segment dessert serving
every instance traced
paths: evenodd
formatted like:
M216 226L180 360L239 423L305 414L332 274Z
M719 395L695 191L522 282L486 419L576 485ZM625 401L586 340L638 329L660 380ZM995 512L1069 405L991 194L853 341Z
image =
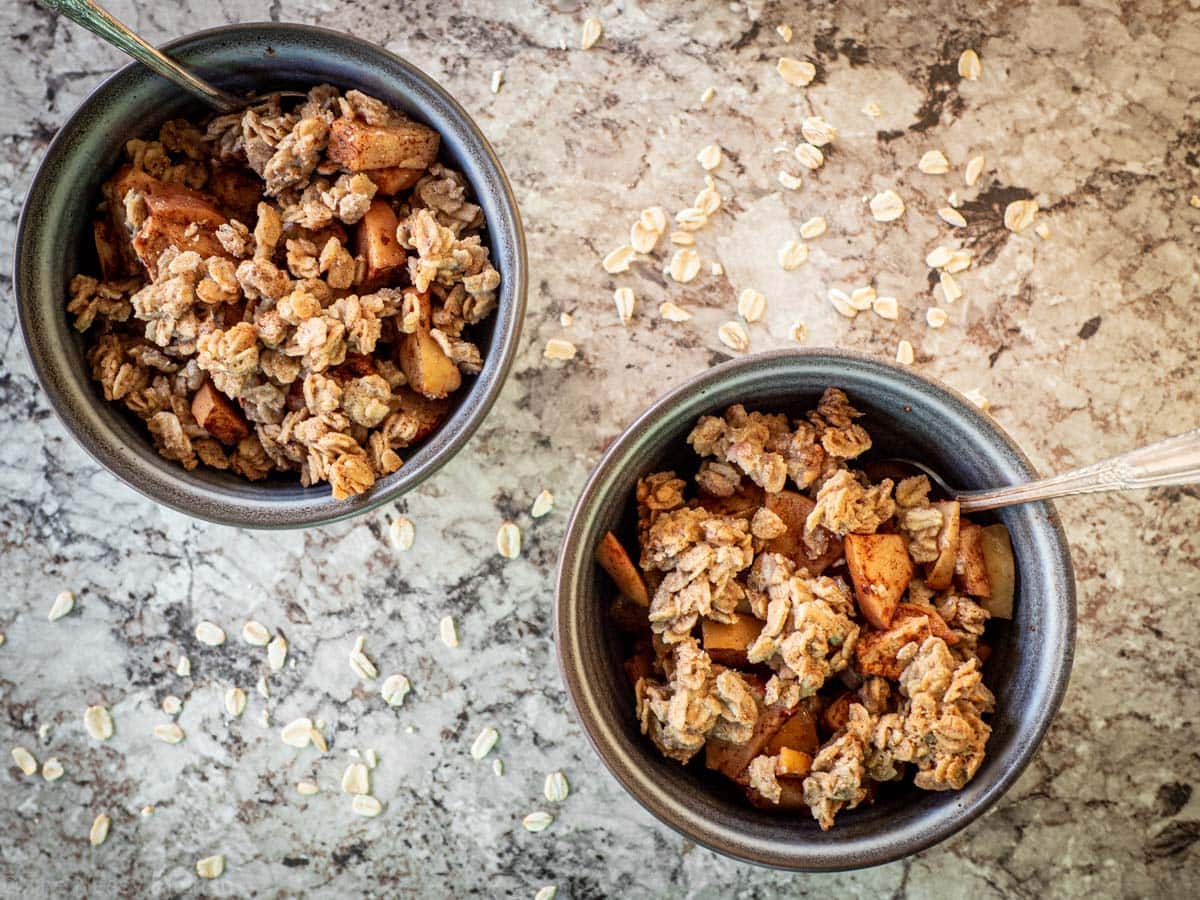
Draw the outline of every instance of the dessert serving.
M721 416L702 416L686 439L698 462L690 472L661 471L639 479L636 494L636 557L611 533L604 535L595 556L620 590L610 615L628 650L625 665L641 730L667 758L712 770L736 782L755 806L788 812L810 811L823 830L832 827L836 814L868 802L888 783L909 779L920 790L961 790L984 761L994 700L981 671L989 653L989 619L1011 619L1015 581L1013 554L1005 527L968 522L954 502L931 499L929 478L856 463L872 444L845 392L830 387L815 408L799 419L732 406Z
M494 312L500 279L484 239L486 224L463 176L438 162L439 134L361 92L320 85L292 109L280 95L269 95L241 112L202 121L171 120L153 141L127 141L125 162L105 183L93 227L98 271L72 278L67 311L85 337L87 362L107 401L118 402L143 421L158 453L190 470L202 464L258 481L273 472L296 473L304 486L327 481L338 500L358 494L402 465L399 452L428 436L450 412L452 396L484 363L470 330Z

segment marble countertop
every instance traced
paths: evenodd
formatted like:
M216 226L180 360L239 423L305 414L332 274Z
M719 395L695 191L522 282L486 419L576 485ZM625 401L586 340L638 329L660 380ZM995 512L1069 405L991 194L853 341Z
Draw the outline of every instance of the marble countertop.
M310 532L260 534L201 524L152 505L96 467L61 427L34 379L16 326L9 271L0 277L0 545L5 578L0 600L0 896L524 895L557 883L560 897L766 897L778 893L909 897L1195 896L1200 890L1199 689L1200 495L1195 487L1061 502L1079 581L1078 647L1071 689L1038 755L1010 793L966 831L916 857L868 871L809 877L760 870L713 855L654 822L608 775L581 735L557 674L551 635L552 573L567 512L601 448L657 394L730 355L716 335L747 286L767 295L767 317L748 328L752 351L787 346L790 323L804 321L809 341L893 356L901 337L915 345L918 369L988 398L992 414L1045 470L1060 470L1195 426L1200 378L1200 210L1187 202L1200 188L1200 10L1195 3L955 4L822 3L481 3L260 0L146 4L115 0L108 6L154 42L229 21L273 19L321 24L375 39L437 77L479 120L511 175L527 226L532 279L522 349L501 400L470 446L422 488L380 513ZM0 9L5 118L0 127L0 243L11 248L22 198L49 138L93 86L124 60L88 34L24 0ZM686 207L704 183L696 152L715 141L725 149L715 180L727 202L696 240L705 268L692 284L675 285L651 262L611 277L599 265L644 206ZM976 254L942 330L925 325L931 282L923 256L952 231L934 215L955 189L970 226L957 237ZM805 117L817 113L840 129L825 166L792 192L778 186ZM374 790L386 807L377 819L356 817L337 785L352 750L377 750ZM250 617L287 636L291 651L266 700L254 690L265 656L237 637ZM406 673L414 688L402 708L389 709L346 663L358 635L383 674ZM900 319L838 317L825 293L870 283L900 300ZM774 261L777 247L816 215L829 221L805 266L785 274ZM572 789L548 831L527 834L520 818L544 807L543 778L564 770ZM325 756L283 745L278 727L299 715L323 719L331 747ZM1004 203L1035 197L1048 238L1003 229ZM8 755L18 743L66 768L56 783L23 775ZM152 737L164 695L181 697L184 741L172 746ZM871 220L863 199L891 187L907 201L906 216L886 226ZM780 54L814 60L818 77L808 89L787 86L774 71ZM81 716L90 703L111 708L117 733L105 744L87 738ZM483 726L498 729L502 777L467 751ZM496 556L496 528L510 517L525 531L520 559ZM416 545L401 555L388 546L387 522L401 513L416 523ZM621 326L611 292L624 284L639 298L632 323ZM192 629L207 618L231 634L219 649L198 644ZM579 346L575 361L546 363L541 351L556 336ZM228 862L220 880L199 882L194 861L220 852ZM922 175L915 163L930 148L946 152L951 174ZM983 59L979 81L960 80L954 61L969 46ZM230 684L250 695L245 715L231 722L221 708ZM605 35L590 51L578 50L581 23L595 13ZM49 604L66 588L79 597L70 616L49 624ZM108 842L92 849L87 832L98 811L113 819ZM438 621L455 615L462 645L452 651L438 640ZM545 487L558 498L550 516L530 518L529 503ZM965 188L961 168L975 154L987 157L979 184ZM668 298L695 315L674 325L656 313ZM314 777L322 792L306 798L293 785ZM505 71L498 95L488 89L493 69ZM774 31L780 22L795 29L789 46Z

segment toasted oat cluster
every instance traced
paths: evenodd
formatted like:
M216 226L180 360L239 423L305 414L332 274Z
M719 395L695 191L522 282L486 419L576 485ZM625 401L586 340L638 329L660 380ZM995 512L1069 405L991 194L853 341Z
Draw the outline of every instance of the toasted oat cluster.
M462 175L438 163L439 134L366 95L322 84L291 110L275 94L236 114L201 121L170 120L153 141L131 140L126 145L127 162L106 182L93 227L101 277L79 274L72 279L67 310L89 341L87 359L106 400L121 402L144 422L158 452L190 470L201 464L258 480L273 471L297 472L304 486L327 481L338 500L360 493L402 465L398 452L429 434L449 412L449 396L483 365L469 329L494 312L500 279L481 236L486 222Z
M1011 618L1014 581L1011 547L1003 525L979 526L962 517L955 501L931 501L928 477L875 478L853 464L872 444L845 392L831 387L803 419L748 411L739 405L698 420L687 441L700 460L690 479L672 471L646 475L636 487L638 562L608 533L597 550L597 559L621 592L612 608L613 620L628 636L631 653L626 663L641 729L665 756L686 764L703 751L705 765L738 783L755 806L790 811L809 809L823 830L832 827L836 813L872 801L880 784L907 778L926 791L962 789L984 760L994 699L980 672L990 650L984 638L989 617Z

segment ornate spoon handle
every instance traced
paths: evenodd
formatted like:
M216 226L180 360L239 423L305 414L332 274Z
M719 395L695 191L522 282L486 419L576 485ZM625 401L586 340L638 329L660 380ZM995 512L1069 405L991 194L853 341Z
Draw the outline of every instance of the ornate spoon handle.
M1200 428L1057 476L1025 484L993 489L958 493L956 497L964 513L1083 493L1114 491L1200 483Z
M149 44L93 0L40 0L47 7L58 12L87 29L115 47L223 113L233 112L245 106L245 102L219 89L188 71Z

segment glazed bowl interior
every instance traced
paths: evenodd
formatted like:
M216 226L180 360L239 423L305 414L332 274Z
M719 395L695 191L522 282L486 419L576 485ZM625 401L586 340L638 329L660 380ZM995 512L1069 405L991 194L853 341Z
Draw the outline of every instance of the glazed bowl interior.
M363 90L431 126L442 136L440 159L466 176L487 220L486 242L501 278L497 312L471 331L485 359L482 373L465 379L449 418L424 442L401 453L405 465L360 496L337 502L325 483L306 488L295 477L275 476L254 484L230 473L200 467L190 472L156 454L143 425L119 404L105 402L84 360L84 337L74 330L65 311L68 283L75 272L97 273L90 226L104 180L119 166L127 139L154 137L164 121L178 117L206 118L211 112L173 85L137 64L125 67L100 86L63 127L51 145L30 190L19 227L14 268L20 318L35 371L66 426L95 459L136 490L174 509L209 520L252 527L292 527L319 524L365 511L412 488L455 454L483 419L502 386L515 353L524 306L526 276L523 237L515 201L505 175L489 144L464 110L428 76L383 49L348 35L309 26L258 23L223 27L185 37L166 46L172 56L218 86L235 94L264 93L277 89L303 90L321 83Z
M686 477L696 470L696 460L684 440L698 417L740 402L752 410L798 414L812 408L828 385L845 389L875 444L864 460L895 455L930 462L950 484L966 488L1013 483L1036 476L1032 466L996 424L957 394L901 368L848 353L787 351L735 361L706 372L653 405L611 446L595 470L572 515L560 563L556 609L556 633L561 669L575 708L596 751L624 787L654 815L698 843L750 862L803 870L830 870L881 864L927 847L966 825L997 799L1028 763L1059 704L1070 672L1074 632L1074 587L1067 545L1052 506L1030 503L973 519L1004 522L1012 538L1019 575L1014 620L988 626L994 652L985 667L985 678L997 697L986 761L962 792L928 793L907 784L883 785L875 804L840 813L832 830L822 833L809 814L776 814L751 807L736 786L704 768L699 757L686 767L664 758L637 727L632 688L622 670L623 641L605 613L616 591L593 560L593 549L605 531L614 530L628 548L636 548L632 498L638 477L672 467Z

